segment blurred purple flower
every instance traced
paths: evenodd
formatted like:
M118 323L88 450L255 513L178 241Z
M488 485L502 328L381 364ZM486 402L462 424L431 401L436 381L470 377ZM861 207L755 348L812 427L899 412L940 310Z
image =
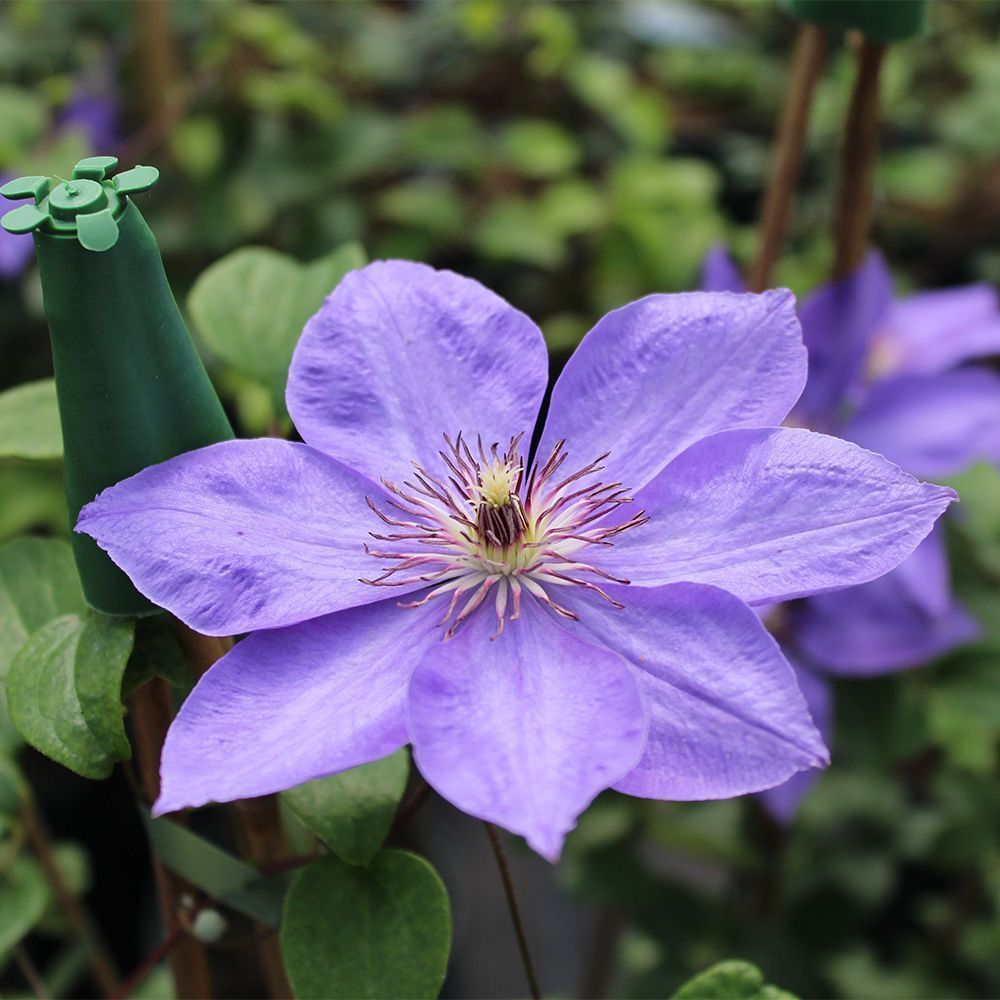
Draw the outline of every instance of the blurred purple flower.
M823 286L801 304L800 317L809 357L809 380L788 422L837 435L882 454L916 476L934 479L954 475L980 459L1000 463L1000 376L988 368L964 364L972 359L1000 353L1000 308L996 291L986 284L926 292L895 300L888 268L879 254L873 252L855 274L840 282ZM807 670L846 676L871 676L917 666L977 637L978 625L952 595L943 531L936 528L893 573L861 586L815 597L790 608L791 647L805 691L823 683ZM716 247L706 259L701 280L705 289L740 291L745 287L739 272L724 250ZM816 773L800 775L765 798L779 818L788 818Z
M825 680L809 670L801 668L794 659L790 659L810 713L821 736L828 746L831 742L833 727L833 700L831 687ZM816 779L819 773L815 768L798 772L787 781L764 791L760 794L770 813L782 823L792 823L801 801Z
M145 594L203 633L251 633L205 675L183 706L165 742L158 812L270 793L369 761L412 742L416 764L433 788L460 808L525 836L534 849L554 860L578 815L602 789L673 800L729 797L773 786L828 759L789 666L747 603L766 603L844 587L880 576L911 553L955 494L920 482L882 458L836 438L778 426L804 387L805 355L791 293L654 295L608 314L588 335L556 383L533 465L525 457L548 380L542 333L528 318L473 280L413 263L390 260L348 274L306 326L292 361L286 400L304 445L269 439L221 443L155 466L103 492L80 515L78 529L94 537Z
M33 241L30 234L10 234L0 226L0 280L8 281L18 277L26 268L34 252ZM0 187L18 175L7 173L0 173Z
M116 89L117 61L109 54L76 79L69 99L62 108L58 120L58 127L78 128L84 133L92 150L101 155L113 154L121 141L119 126L120 103Z

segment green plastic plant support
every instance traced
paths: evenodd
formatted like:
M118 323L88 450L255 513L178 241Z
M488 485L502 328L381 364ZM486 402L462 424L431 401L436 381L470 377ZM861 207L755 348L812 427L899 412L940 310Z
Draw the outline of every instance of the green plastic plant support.
M926 0L784 0L785 6L800 20L842 30L856 29L873 41L884 43L901 41L921 34L925 26Z
M33 233L51 341L64 445L66 492L71 519L102 490L148 466L193 449L233 437L232 429L189 335L168 284L156 240L130 196L150 189L159 178L156 168L140 165L111 177L118 159L97 155L78 162L69 181L39 176L16 178L0 188L3 197L32 200L4 215L0 224L11 233ZM115 615L145 614L156 610L88 536L73 533L73 547L86 599L96 610Z

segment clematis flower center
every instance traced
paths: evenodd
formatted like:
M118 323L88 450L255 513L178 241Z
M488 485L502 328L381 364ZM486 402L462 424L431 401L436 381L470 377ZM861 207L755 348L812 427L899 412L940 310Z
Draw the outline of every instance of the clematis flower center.
M874 339L868 356L865 373L870 381L877 381L887 377L896 369L902 359L897 348L885 332Z
M454 441L445 434L446 448L439 452L446 473L437 476L414 462L414 477L400 485L382 480L392 497L388 513L368 499L369 506L393 532L370 534L383 545L377 550L366 545L367 553L388 563L378 577L362 581L375 586L395 587L428 584L431 589L419 599L399 606L415 608L441 597L448 599L440 625L448 624L447 638L485 602L492 597L499 637L507 621L517 620L525 591L565 618L576 620L577 615L554 600L550 592L569 585L584 588L621 608L594 580L628 584L580 557L589 546L610 546L612 537L649 520L642 511L629 518L608 523L608 514L633 501L620 482L604 483L597 479L607 453L569 475L563 470L568 457L563 441L558 442L545 462L526 472L519 452L523 434L512 438L505 452L495 443L486 449L480 439L473 450L460 434Z

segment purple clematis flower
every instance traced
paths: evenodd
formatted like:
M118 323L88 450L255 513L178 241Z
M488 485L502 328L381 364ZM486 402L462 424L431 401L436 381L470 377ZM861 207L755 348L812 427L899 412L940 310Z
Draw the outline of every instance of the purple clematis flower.
M119 123L121 103L117 87L119 72L119 60L112 48L107 48L84 70L76 75L69 98L60 110L57 123L59 128L76 128L83 132L93 152L102 154L113 153L121 142Z
M69 100L61 110L58 124L63 128L78 128L84 133L91 148L104 154L113 152L121 142L119 127L119 101L113 87L113 76L109 68L84 78L77 83Z
M527 317L472 280L414 263L377 262L346 276L304 330L290 369L286 402L305 444L266 439L220 443L150 468L104 492L81 513L77 529L93 536L147 596L205 634L251 633L205 675L183 705L165 741L158 812L270 793L381 757L408 743L427 782L462 810L525 836L534 849L554 861L581 811L605 787L642 797L682 800L728 797L780 784L797 771L826 764L827 753L786 660L749 606L839 589L878 577L907 557L954 498L952 490L921 483L880 456L833 437L778 426L804 388L806 359L791 293L654 295L608 314L587 336L556 383L534 460L528 447L546 388L547 356L541 332Z
M838 435L883 454L918 477L941 478L958 473L977 460L1000 461L1000 375L964 362L1000 352L1000 308L996 291L985 284L920 293L895 301L890 275L882 257L874 252L857 272L841 282L823 286L801 304L800 317L810 358L809 381L789 421ZM832 712L830 692L816 672L848 676L870 676L917 666L977 637L978 625L952 595L943 531L937 527L895 571L865 585L812 598L790 609L787 642L818 726L827 736ZM702 284L706 289L739 291L745 287L737 268L721 247L706 258ZM766 799L778 818L788 818L816 775L807 773L768 793Z

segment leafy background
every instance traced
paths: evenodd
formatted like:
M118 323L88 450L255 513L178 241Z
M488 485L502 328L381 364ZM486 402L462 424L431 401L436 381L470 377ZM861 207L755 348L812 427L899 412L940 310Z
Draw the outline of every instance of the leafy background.
M771 2L463 3L174 2L168 34L137 12L151 4L9 2L1 8L0 173L62 171L91 151L159 165L163 179L142 205L217 386L243 435L287 426L280 394L287 360L300 327L341 273L369 256L410 256L476 276L540 321L557 367L601 313L647 292L695 288L703 253L721 239L746 260L796 25ZM778 828L752 799L681 806L605 796L584 816L557 870L522 851L514 858L544 987L566 993L663 996L710 962L735 955L757 961L769 981L807 996L915 998L1000 995L1000 594L1000 476L985 466L962 477L963 517L952 538L958 585L984 625L983 641L924 668L876 680L837 683L836 756L789 829ZM901 289L1000 279L1000 3L931 1L929 34L892 51L884 78L884 152L878 174L875 241L887 252ZM28 931L40 961L58 954L62 932L33 861L14 847L16 790L26 778L60 841L67 878L85 889L119 963L129 969L159 940L142 829L120 770L106 783L87 782L25 748L4 722L0 763L0 954ZM37 274L31 265L0 282L0 388L20 387L0 397L0 542L30 533L60 537L68 531L50 389L31 384L52 374ZM452 896L454 943L445 996L519 995L524 987L486 839L477 825L435 801L400 841L432 859ZM828 233L837 144L851 77L849 52L837 45L820 86L795 214L776 280L802 292L827 276L831 255ZM96 643L111 643L129 684L129 637L101 635L68 583L44 613L23 603L10 613L10 566L0 566L1 619L63 630L73 653L46 668L65 678ZM91 149L87 129L62 125L68 104L83 92L114 102L117 116L115 148ZM110 718L91 736L95 777L120 756L120 721ZM231 946L215 957L234 996L249 988ZM79 701L89 695L69 682L59 696ZM245 298L245 288L260 289L259 308ZM389 868L413 856L389 852Z

